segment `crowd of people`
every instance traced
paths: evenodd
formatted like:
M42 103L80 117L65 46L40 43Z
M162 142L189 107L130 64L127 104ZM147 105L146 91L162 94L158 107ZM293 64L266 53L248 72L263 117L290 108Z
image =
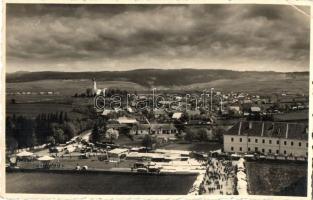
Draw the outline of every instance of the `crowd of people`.
M236 174L235 173L235 168L236 168L232 163L231 161L223 160L219 160L215 158L212 158L208 160L208 162L207 169L203 180L200 186L200 190L199 193L202 194L224 195L229 195L234 194L234 189L235 185L234 182Z

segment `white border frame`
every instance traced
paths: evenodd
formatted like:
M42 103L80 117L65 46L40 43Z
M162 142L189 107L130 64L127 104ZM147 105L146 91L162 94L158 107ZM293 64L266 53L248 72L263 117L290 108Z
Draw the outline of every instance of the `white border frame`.
M313 75L310 70L313 70L311 66L313 61L312 55L312 48L313 44L312 40L313 36L312 31L313 24L312 15L312 8L313 2L309 0L230 0L162 0L84 0L3 0L0 9L0 14L2 14L2 20L0 26L1 30L0 35L2 48L0 48L0 60L2 61L0 64L1 78L1 84L0 93L2 98L0 102L0 111L3 113L0 116L0 133L3 133L0 142L0 198L11 199L76 199L80 200L91 199L138 199L210 199L245 199L266 199L293 200L312 199L312 153L313 155L312 144L313 129L312 125L313 105L313 86L312 88L313 80ZM29 194L19 193L15 194L9 193L5 193L5 111L5 76L6 72L5 68L6 64L5 34L6 20L6 5L11 3L36 4L268 4L298 6L310 6L311 13L310 20L310 69L309 96L309 133L308 160L307 193L307 197L270 196L254 195L219 196L213 195L201 195L197 196L187 195L81 195L41 194Z

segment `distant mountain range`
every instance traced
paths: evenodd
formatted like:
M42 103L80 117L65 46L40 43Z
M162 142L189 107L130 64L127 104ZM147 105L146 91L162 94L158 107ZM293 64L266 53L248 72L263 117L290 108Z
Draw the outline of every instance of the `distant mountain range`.
M92 79L94 78L98 81L124 81L136 83L145 87L158 86L163 86L170 87L206 83L221 80L240 80L248 77L257 80L261 80L268 77L272 80L276 78L279 79L295 79L309 76L309 72L288 72L288 73L268 71L264 72L250 71L215 70L209 69L171 69L167 70L153 69L137 69L139 70L123 71L110 71L88 72L55 72L51 71L33 72L22 71L13 73L8 73L6 76L7 83L27 82L45 80L65 80Z

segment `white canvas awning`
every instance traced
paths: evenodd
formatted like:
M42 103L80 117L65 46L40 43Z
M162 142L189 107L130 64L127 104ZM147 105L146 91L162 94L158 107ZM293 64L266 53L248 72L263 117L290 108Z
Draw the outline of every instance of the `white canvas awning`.
M45 155L47 156L44 156L37 159L40 161L50 161L56 159L52 157Z
M34 154L30 152L24 151L19 153L15 156L20 157L27 157L35 155Z

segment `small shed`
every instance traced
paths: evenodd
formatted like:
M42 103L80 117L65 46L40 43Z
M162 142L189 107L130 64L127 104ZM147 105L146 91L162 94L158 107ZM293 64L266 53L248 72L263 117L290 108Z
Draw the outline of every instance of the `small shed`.
M124 148L116 148L114 149L109 151L108 153L109 157L117 158L121 158L126 157L129 151L128 149Z

